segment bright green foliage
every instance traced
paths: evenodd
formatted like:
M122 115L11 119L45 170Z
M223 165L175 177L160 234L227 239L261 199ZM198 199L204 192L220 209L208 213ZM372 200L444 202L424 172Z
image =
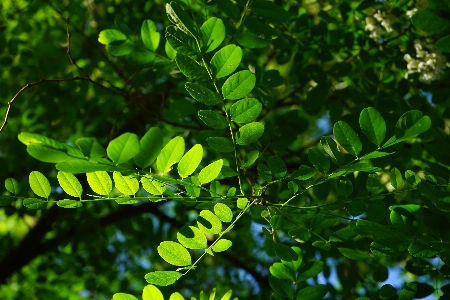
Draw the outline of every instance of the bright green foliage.
M179 161L182 157L184 153L185 149L185 143L183 137L175 137L166 145L164 147L161 151L156 160L156 168L161 172L165 173L171 170L171 166Z
M217 234L221 232L222 228L222 224L218 217L210 211L208 210L202 210L197 218L197 224L199 228L203 233L208 234Z
M113 175L114 182L116 187L118 191L125 195L133 195L137 192L139 188L139 184L137 179L133 177L129 176L125 176L123 175L119 172L114 172Z
M132 133L125 133L110 142L107 148L107 153L109 158L118 164L126 162L135 156L140 152L140 146L139 141L136 135Z
M222 239L218 241L217 242L216 244L212 246L212 250L215 252L221 252L225 251L232 246L232 242L226 239Z
M51 188L50 184L48 180L43 174L38 171L34 171L30 173L29 178L29 183L31 188L35 194L41 197L48 198L51 192Z
M223 222L231 222L233 215L231 209L226 205L222 203L217 203L214 207L214 211L217 217Z
M81 197L83 190L81 185L77 178L73 175L73 174L60 171L59 171L57 175L58 181L60 185L66 193L72 196L77 197Z
M165 241L160 244L157 249L159 254L164 260L170 264L177 266L185 266L191 264L191 257L188 251L181 244L174 242L169 241Z
M254 122L247 124L239 128L239 131L236 138L236 143L244 146L252 143L257 141L263 135L264 131L264 125L261 123L257 122Z
M201 184L205 184L210 182L217 178L222 168L223 162L223 160L218 160L203 168L200 172L198 178Z
M89 185L94 192L100 195L103 195L108 196L110 193L112 189L112 182L110 177L107 172L103 171L95 171L97 172L92 172L86 174Z
M88 5L40 3L3 0L0 32L1 98L5 100L0 112L5 118L1 128L0 163L6 190L0 193L0 295L6 299L63 299L77 297L116 299L136 299L143 290L142 299L184 299L180 293L168 293L169 289L204 300L216 298L216 288L209 295L200 290L205 285L217 287L217 291L228 291L221 300L231 299L231 287L241 299L323 299L328 293L328 299L410 299L449 294L448 276L450 228L450 160L448 63L450 48L450 3L446 0L428 0L426 9L420 1L318 1L178 1L159 3L148 1L89 1ZM401 266L401 290L380 283L387 281L391 266ZM29 175L30 190L20 191L30 166L39 170ZM173 286L161 291L155 286Z
M201 249L206 248L207 244L207 241L204 233L199 230L198 228L191 226L184 226L178 231L177 236L178 241L185 247L187 248L194 249Z
M216 78L221 78L229 75L233 73L237 68L242 58L242 49L238 46L232 44L227 46L226 46L221 49L215 54L211 60L211 68L213 73Z
M247 99L240 100L233 104L230 109L230 112L232 120L237 123L248 123L254 121L260 114L262 110L262 105L257 99L253 98L245 98Z
M231 100L236 100L242 98L251 92L254 87L256 82L256 78L254 74L247 70L242 71L238 72L228 78L223 85L222 90L223 98Z
M226 34L225 27L223 23L220 19L213 17L206 20L200 28L202 40L204 47L205 47L204 52L209 52L215 49L222 43L224 39Z
M140 151L133 159L136 164L137 165L142 168L146 168L152 164L158 156L163 146L163 136L161 130L157 127L151 127L146 133L140 140Z
M203 157L203 149L201 145L200 144L196 144L183 156L178 165L178 172L181 177L184 178L192 174L197 168L201 161Z

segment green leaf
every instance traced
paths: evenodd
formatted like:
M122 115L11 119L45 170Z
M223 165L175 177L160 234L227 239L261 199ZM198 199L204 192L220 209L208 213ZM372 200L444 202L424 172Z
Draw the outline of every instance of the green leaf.
M294 194L296 194L298 192L299 188L299 186L293 181L289 181L288 183L288 187L290 191Z
M333 128L333 133L335 138L340 145L349 153L355 156L358 156L362 149L362 145L360 140L358 136L354 130L346 122L342 121L338 121Z
M81 197L83 189L80 183L76 177L73 174L60 171L59 171L57 175L57 178L60 185L65 192L70 195L76 197Z
M221 152L230 152L234 151L234 147L232 141L229 139L222 137L211 137L206 140L209 146L216 151Z
M262 110L262 105L257 99L253 98L245 98L247 99L240 100L233 104L230 109L230 114L233 121L237 123L248 123L254 121L260 114Z
M187 55L195 55L197 52L197 48L195 40L193 37L185 33L181 30L175 26L169 26L166 28L165 35L166 39L173 48L178 52Z
M175 2L171 2L166 4L166 12L169 19L174 24L183 31L193 36L197 36L197 29L186 11L182 6Z
M371 255L357 251L352 249L346 248L338 248L338 249L341 253L341 254L350 259L355 260L364 260L373 259L373 257Z
M314 169L310 167L305 165L301 165L299 168L299 170L294 171L292 175L292 178L294 178L298 180L306 180L310 179L316 175L317 171Z
M188 92L193 98L201 103L212 106L217 105L222 103L222 101L218 95L213 91L199 84L189 82L185 84L185 87Z
M233 44L231 44L222 48L217 52L215 54L211 60L211 68L213 75L217 78L221 78L229 75L233 73L237 68L242 58L242 50L240 47Z
M134 162L140 167L144 169L152 164L160 153L163 146L163 138L162 131L157 127L151 127L146 133L140 140L140 150L138 154L133 158Z
M168 144L162 149L156 160L156 166L157 170L163 173L166 173L170 171L173 164L177 163L182 157L185 151L185 142L183 138L178 136L170 140Z
M258 159L259 155L259 151L257 150L253 150L248 153L247 154L244 158L241 165L241 169L242 169L246 168L250 166Z
M378 175L376 174L369 174L369 175L366 181L366 187L368 191L372 193L376 193L378 190L380 186L380 180Z
M119 197L115 199L115 201L117 204L124 205L130 205L138 203L139 201L135 199L131 198L127 196L119 196Z
M248 124L247 124L239 128L239 132L236 135L236 143L243 146L248 145L260 139L264 132L264 126L262 123L258 122L253 122Z
M222 168L223 162L222 158L210 164L201 170L199 174L198 178L201 184L205 184L210 182L217 178Z
M263 84L264 84L270 87L275 87L279 86L283 84L285 80L284 77L281 76L279 71L274 69L272 69L266 71L263 76Z
M326 156L318 148L314 147L315 148L310 148L308 151L308 158L309 160L319 172L325 174L329 171L330 165L330 163Z
M323 136L320 141L322 146L325 151L330 157L332 161L336 164L341 166L345 163L345 159L343 154L340 151L335 141L329 137L327 136Z
M197 224L199 228L203 233L208 234L217 234L221 232L222 228L222 224L218 217L210 211L208 210L202 210L197 218Z
M256 82L256 78L254 74L248 70L244 70L234 74L228 78L225 82L222 87L222 93L225 99L236 100L244 97L252 91L254 87Z
M181 72L182 73L187 77L196 80L205 80L209 79L209 76L207 71L205 67L201 65L196 61L190 57L179 52L175 55L175 60Z
M450 52L450 35L448 35L438 40L435 45L436 49L440 50L444 52Z
M353 185L351 181L349 179L345 178L339 181L338 189L339 193L340 194L345 197L346 197L350 196L353 192Z
M291 248L285 245L280 243L276 243L275 246L275 252L277 256L278 257L283 260L288 261L294 261L298 259L298 256L296 252Z
M223 129L228 127L228 122L226 118L222 116L219 112L215 111L207 110L199 110L198 113L199 118L208 126L217 129Z
M275 215L271 217L270 221L270 225L273 229L277 230L282 229L285 223L284 218L282 216L278 215Z
M187 248L194 249L203 249L207 247L207 240L205 234L196 227L190 226L184 226L178 231L177 236L178 241L185 247Z
M70 156L62 150L53 149L41 144L31 144L27 146L27 151L29 155L38 160L43 162L52 163L58 163L67 161L80 160Z
M401 188L403 184L403 180L402 175L398 169L397 168L393 168L390 173L390 182L392 186L396 189L397 189Z
M83 152L66 144L58 142L55 140L38 134L23 132L18 135L18 139L24 144L28 146L33 145L39 145L56 150L60 150L60 152L64 152L69 156L73 158L85 159Z
M19 192L20 194L20 186L17 180L13 178L7 178L5 181L5 188L11 193L15 195L17 195Z
M170 300L185 300L185 298L178 292L174 292L176 293L172 293L169 299Z
M39 210L45 209L47 206L47 201L35 198L27 198L23 199L23 205L28 208L30 209Z
M136 45L131 41L127 40L120 44L112 43L106 46L106 49L109 54L113 56L122 56L127 55L134 51L136 49Z
M154 195L162 195L166 189L164 184L155 180L150 179L146 177L141 177L141 179L140 180L143 187L149 194Z
M175 57L177 52L168 41L166 41L165 46L165 51L167 56L172 60L174 60Z
M226 205L222 203L217 203L214 207L214 211L217 217L223 222L231 222L233 217L233 214L230 208Z
M225 27L221 19L215 17L211 17L206 21L203 24L200 28L201 35L201 39L203 43L203 52L207 53L215 49L220 46L224 39L225 39L226 33Z
M155 53L145 48L136 48L130 53L126 55L127 62L132 65L134 65L141 66L150 64L156 57Z
M43 174L38 171L32 171L29 176L29 183L31 188L35 194L41 197L48 198L51 192L51 188L50 184L48 180Z
M439 244L437 244L435 240L431 238L426 238L422 240L414 240L408 248L408 252L414 257L423 258L429 258L434 256L438 254L440 250L439 248Z
M431 126L431 119L427 116L423 116L423 112L416 110L412 110L402 115L396 124L395 135L396 140L392 142L387 142L383 147L389 146L400 142L408 140L428 130Z
M421 182L421 180L414 171L408 170L406 171L405 172L405 179L412 185L416 185Z
M9 206L15 199L14 197L8 196L0 196L0 207L7 206Z
M144 287L142 296L143 300L164 300L163 294L161 292L158 288L152 285L148 285Z
M226 239L222 239L218 241L212 246L212 250L215 252L222 252L227 250L232 246L232 242Z
M129 294L121 293L115 293L113 296L112 300L137 300L139 299L134 296Z
M60 200L55 203L60 207L67 208L78 208L83 206L82 202L74 200L70 200L64 199L66 200Z
M110 29L100 31L98 41L103 44L106 45L114 44L115 45L119 45L125 42L127 39L126 35L119 31L120 30Z
M283 160L278 156L272 156L267 159L268 166L273 174L280 177L285 177L287 173L287 169L285 164Z
M414 26L425 32L433 34L443 34L450 33L450 22L444 14L437 10L424 9L417 12L413 15L411 20Z
M186 248L180 244L172 241L165 241L160 243L160 244L157 248L158 253L164 260L170 264L177 266L184 266L191 265L192 261L191 260L191 256Z
M275 262L269 269L269 271L271 275L277 278L282 279L288 280L293 282L295 280L293 271L287 267L282 263L278 262Z
M293 299L294 295L294 292L291 286L291 284L285 281L272 276L270 276L269 279L269 284L272 290L276 292L276 293L280 295L280 299L282 297L285 297L281 299L289 298L287 299Z
M318 284L317 285L309 286L300 290L297 295L296 300L319 300L323 299L328 292L328 289L326 285Z
M114 182L116 187L118 191L125 195L135 195L136 193L139 189L139 183L137 179L131 176L125 176L123 175L119 172L114 172L113 175Z
M88 183L92 190L96 193L100 195L110 196L109 195L112 189L112 182L110 177L107 172L103 171L97 171L95 172L91 172L86 174Z
M99 158L104 157L106 156L106 152L102 145L92 138L78 138L75 142L75 143L80 149L83 153L86 156L90 158Z
M144 44L149 50L154 51L157 49L160 41L160 34L157 30L156 26L154 22L150 20L145 20L142 25L141 30L141 37Z
M389 299L396 294L396 290L393 286L389 284L384 284L380 289L378 294L381 299L385 300Z
M170 285L174 283L180 278L182 277L182 274L178 272L174 271L156 271L154 272L146 273L145 278L148 283L160 286L166 286Z
M201 161L203 157L203 148L200 144L196 144L183 156L178 165L178 172L180 176L180 177L184 178L192 174L197 168Z
M271 41L267 38L263 38L251 32L247 31L245 32L237 33L236 38L237 41L241 46L252 49L253 48L263 48L269 45Z
M360 126L363 132L371 142L380 147L385 138L386 132L386 125L385 121L381 115L374 107L369 107L362 110L359 120Z
M377 158L387 156L394 153L395 152L387 153L389 152L374 151L372 152L367 154L361 157L360 156L360 160L364 160Z
M260 17L267 21L272 22L280 23L289 21L291 15L281 7L274 3L269 1L257 1L253 2L251 7L254 12Z
M247 206L248 202L248 199L246 198L238 198L237 202L237 206L239 209L243 209Z
M297 278L297 282L304 281L308 279L316 276L323 271L323 262L319 260L314 261L306 263L306 265L302 267L299 271L299 275Z
M123 168L115 166L112 162L102 158L102 159L91 160L87 161L85 160L81 160L61 162L55 165L56 169L65 172L74 174L85 173L100 171L109 171L122 170Z
M399 296L398 300L412 300L414 297L417 291L417 283L413 282L409 282L411 283L405 283L405 284Z
M132 133L124 133L110 142L107 148L107 153L109 158L118 164L126 162L131 159L135 156L140 152L140 146L139 141L136 135Z
M272 175L271 171L266 165L262 164L258 164L257 168L258 172L258 176L265 181L268 182L272 180Z

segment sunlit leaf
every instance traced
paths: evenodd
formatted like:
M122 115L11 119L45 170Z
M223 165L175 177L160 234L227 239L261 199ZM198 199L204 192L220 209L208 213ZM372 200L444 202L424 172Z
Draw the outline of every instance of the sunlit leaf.
M217 234L221 232L222 228L222 224L218 217L215 214L208 210L202 210L197 218L197 224L199 228L203 233L208 234Z
M187 249L180 244L175 242L169 241L164 241L157 247L158 253L164 260L170 264L177 266L186 266L191 264L191 257Z
M167 286L172 284L176 282L182 275L181 273L173 271L158 271L154 272L146 273L145 278L148 283L160 286Z
M232 242L226 239L222 239L218 241L212 246L213 251L216 252L221 252L225 251L232 246Z
M123 175L119 172L114 172L113 175L114 182L116 187L118 191L125 195L135 195L139 188L139 183L137 179L131 176L125 176Z
M44 198L48 198L51 192L51 188L50 184L48 180L43 174L38 171L32 171L29 176L29 183L31 188L35 194L39 196Z
M184 153L185 149L185 140L181 137L176 137L169 141L169 142L161 151L156 160L156 167L160 172L165 173L171 170L172 165L178 162L182 157Z
M203 44L205 48L204 52L209 52L215 49L220 46L224 39L226 34L225 27L221 19L215 17L211 17L206 21L203 24L200 28L201 35Z
M155 51L158 47L160 40L160 34L157 30L156 26L154 22L150 20L145 20L142 25L141 30L141 37L144 44L149 50Z
M60 200L55 203L60 207L67 208L78 208L83 206L82 203L82 202L74 200Z
M126 162L131 159L135 156L140 152L140 146L139 141L136 135L132 133L124 133L110 142L107 148L107 153L109 158L118 164Z
M236 143L244 146L252 143L257 141L263 135L264 131L264 126L262 123L258 122L253 122L240 127L236 137Z
M205 184L210 182L217 178L222 168L223 162L222 158L210 164L201 170L199 174L198 178L201 184Z
M178 172L181 177L184 178L192 174L197 168L201 161L203 157L203 148L200 144L196 144L183 156L178 165Z
M86 174L88 183L92 190L96 193L100 195L110 196L109 195L112 189L112 181L110 177L107 172L103 171L97 171L95 172L91 172Z
M60 171L59 171L57 175L57 178L60 185L65 192L70 195L76 197L81 197L83 190L81 185L77 178L73 175L73 174Z
M207 247L207 240L204 233L197 228L198 227L188 226L184 226L178 231L177 236L178 241L185 247L187 248L194 249L203 249Z
M228 78L225 82L222 87L222 93L225 99L236 100L244 97L252 91L254 87L256 82L256 78L254 74L248 70L244 70L234 74Z
M232 218L233 218L233 214L230 208L226 205L222 203L217 203L214 207L214 211L217 217L223 222L231 222Z
M237 68L242 58L242 49L238 46L232 44L226 46L222 48L217 52L215 54L211 60L211 69L215 78L221 78L229 75L233 73Z
M245 98L247 99L240 100L233 104L230 109L230 114L233 121L237 123L248 123L254 121L260 114L262 110L262 105L257 99L253 98Z

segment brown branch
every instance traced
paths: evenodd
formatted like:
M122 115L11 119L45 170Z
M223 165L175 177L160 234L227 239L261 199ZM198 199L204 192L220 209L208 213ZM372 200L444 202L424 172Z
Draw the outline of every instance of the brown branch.
M8 120L10 111L14 102L19 96L23 92L28 89L34 86L38 85L42 83L53 82L78 81L87 81L94 84L98 86L104 90L109 92L114 95L118 95L126 98L127 95L104 86L101 84L89 78L77 76L69 78L47 79L42 78L38 81L30 83L28 83L18 91L12 99L8 102L8 106L2 126L0 128L1 133Z
M77 67L81 74L86 78L90 78L84 71L81 67L78 66L78 65L73 59L71 55L71 38L70 40L71 35L69 31L69 19L67 16L66 20L66 24L67 42L67 54L71 63L72 64Z

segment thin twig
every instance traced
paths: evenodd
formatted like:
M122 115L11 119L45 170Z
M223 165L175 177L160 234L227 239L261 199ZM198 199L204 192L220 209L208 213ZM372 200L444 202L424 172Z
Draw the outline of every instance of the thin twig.
M67 54L71 63L72 64L77 67L77 68L80 72L85 78L90 78L84 71L73 59L71 55L71 38L70 40L71 35L69 29L69 19L70 18L66 17L66 24L67 42Z
M75 76L75 77L68 78L48 79L40 78L40 80L35 82L29 83L22 87L8 103L8 107L5 116L4 121L1 127L0 128L0 132L2 131L4 127L7 123L10 111L12 106L14 102L19 96L20 94L29 88L38 85L42 83L50 82L54 82L77 81L86 81L90 82L111 93L114 95L118 95L123 97L127 97L126 96L125 94L106 87L99 83L95 81L94 81L88 77Z

